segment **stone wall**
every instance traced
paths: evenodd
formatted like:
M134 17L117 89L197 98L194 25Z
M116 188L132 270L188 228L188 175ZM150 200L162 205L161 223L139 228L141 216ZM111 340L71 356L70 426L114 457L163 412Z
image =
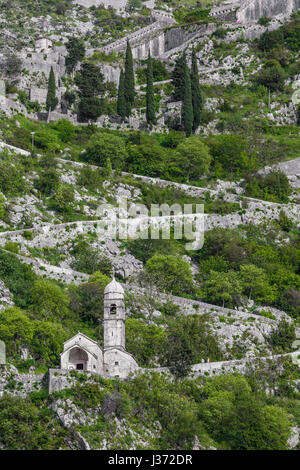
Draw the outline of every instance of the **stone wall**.
M103 5L106 7L111 6L118 11L124 11L127 3L127 0L73 0L73 3L82 6L86 8L91 8L89 7L93 6L100 7L98 6Z
M300 0L245 0L237 13L237 19L243 23L253 22L257 21L260 17L271 17L285 15L283 16L289 15L300 8Z
M35 374L33 369L28 372L29 373L23 374L19 373L15 367L11 365L4 366L4 365L0 366L0 398L5 393L24 398L30 393L41 390L45 385L45 374Z

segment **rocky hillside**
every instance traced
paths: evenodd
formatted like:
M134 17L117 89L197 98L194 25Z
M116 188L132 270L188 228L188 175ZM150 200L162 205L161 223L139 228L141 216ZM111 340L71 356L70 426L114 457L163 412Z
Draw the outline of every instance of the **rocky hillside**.
M0 99L0 337L6 346L6 364L0 365L0 449L271 449L299 448L299 376L300 250L299 219L300 151L298 90L300 86L299 1L188 2L92 1L14 0L0 3L2 92ZM103 344L103 293L114 272L126 291L126 350L136 358L141 372L125 381L71 372L65 390L49 393L49 368L58 376L63 343L79 331ZM176 215L167 237L148 237L153 223L160 233L166 230L166 218L157 222L150 210L152 205L203 205L204 245L191 247L187 237L176 237ZM120 70L134 74L135 85L131 103L121 85ZM115 236L107 227L129 220L129 236ZM123 117L122 99L131 104ZM195 86L199 92L197 109Z

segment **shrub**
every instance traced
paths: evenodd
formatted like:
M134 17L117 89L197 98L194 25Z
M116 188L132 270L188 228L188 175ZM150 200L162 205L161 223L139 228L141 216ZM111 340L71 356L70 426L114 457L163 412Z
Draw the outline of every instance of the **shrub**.
M22 177L23 175L22 170L15 165L7 161L0 161L0 190L6 195L10 196L24 193L26 190L26 185Z
M105 168L108 157L109 158L114 169L122 169L124 165L127 154L125 144L122 138L112 134L104 133L104 132L100 134L98 133L91 138L89 142L83 157L86 161L90 163L94 163Z

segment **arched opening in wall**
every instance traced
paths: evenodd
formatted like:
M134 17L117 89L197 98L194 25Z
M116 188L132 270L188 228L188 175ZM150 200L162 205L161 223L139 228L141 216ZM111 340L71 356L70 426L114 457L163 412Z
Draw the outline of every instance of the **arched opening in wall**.
M117 308L116 304L111 304L110 309L110 314L115 315L117 312Z
M70 351L69 356L69 368L79 370L87 370L88 359L88 355L85 351L78 347L75 347Z

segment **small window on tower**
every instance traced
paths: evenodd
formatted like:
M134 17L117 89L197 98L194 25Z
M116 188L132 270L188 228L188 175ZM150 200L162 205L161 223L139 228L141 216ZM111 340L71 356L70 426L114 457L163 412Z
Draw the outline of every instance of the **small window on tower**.
M119 364L119 362L115 362L115 366L118 366Z
M112 304L110 308L110 314L116 314L117 310L117 308L116 304Z

